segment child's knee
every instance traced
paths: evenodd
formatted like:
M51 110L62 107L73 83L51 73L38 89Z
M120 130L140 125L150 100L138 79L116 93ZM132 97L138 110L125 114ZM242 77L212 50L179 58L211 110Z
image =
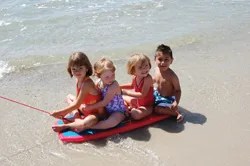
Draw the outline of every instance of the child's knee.
M135 120L139 120L143 118L143 114L137 110L136 109L132 109L131 112L131 117Z
M158 114L161 114L162 112L162 108L158 107L155 107L154 112Z
M131 114L131 117L135 120L139 120L143 117L141 116L140 115L136 113L137 114Z

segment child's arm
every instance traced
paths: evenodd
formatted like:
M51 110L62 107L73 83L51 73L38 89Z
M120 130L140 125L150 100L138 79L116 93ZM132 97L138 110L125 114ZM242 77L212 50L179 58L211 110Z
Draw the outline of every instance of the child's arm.
M115 81L116 82L112 83L113 84L109 86L107 93L103 100L98 102L94 104L88 105L85 106L84 110L89 111L100 108L101 107L105 107L114 97L114 96L120 92L120 88L117 82Z
M153 83L156 83L156 79L157 78L153 77Z
M172 81L174 89L175 90L174 95L176 99L177 104L179 104L181 96L181 88L179 80L176 74L174 77L173 75Z
M50 115L56 118L60 118L63 117L74 110L78 109L82 103L82 101L86 96L90 89L93 88L91 84L89 82L85 82L84 85L84 87L82 86L78 96L74 102L69 106L65 108L60 110L55 111Z
M133 88L132 83L126 83L128 84L124 84L120 85L120 88L123 89L132 89Z
M153 84L153 80L151 76L152 75L148 75L148 76L144 78L144 83L142 89L142 90L143 91L139 92L124 90L122 91L124 95L126 95L137 98L142 98L146 97L151 86L152 88Z

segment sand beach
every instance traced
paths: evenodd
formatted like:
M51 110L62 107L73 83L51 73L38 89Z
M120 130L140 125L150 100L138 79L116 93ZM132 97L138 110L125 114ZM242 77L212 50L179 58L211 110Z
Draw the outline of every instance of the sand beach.
M249 14L244 10L249 3L245 1L237 2L224 2L229 9L234 3L232 17L241 15L238 20L227 17L213 18L221 23L211 21L212 28L196 30L189 27L191 31L187 34L180 33L172 38L168 36L160 37L156 28L154 33L148 35L149 39L138 42L136 37L130 40L138 44L122 45L112 48L113 47L102 48L102 43L97 43L97 51L93 46L80 49L81 45L73 42L67 48L66 37L63 43L65 47L55 45L51 48L44 45L40 46L41 51L39 55L43 55L62 49L60 56L37 56L36 49L24 47L33 50L26 56L21 56L23 52L22 45L18 43L14 51L5 51L5 48L13 47L13 43L9 45L2 38L0 61L8 62L10 68L14 66L14 70L8 70L4 67L0 68L2 72L0 82L0 95L49 111L66 107L65 98L68 93L75 93L75 81L69 77L66 71L67 57L72 51L79 50L86 52L92 63L103 55L111 58L117 66L116 78L119 83L127 83L132 78L125 72L127 56L135 52L143 52L151 58L153 66L151 73L153 74L154 67L153 54L158 44L165 43L172 47L174 54L174 61L171 67L179 76L182 89L182 95L180 105L180 110L185 116L184 122L179 124L172 118L123 134L116 135L105 139L78 144L64 144L58 139L57 135L50 127L55 123L55 119L41 112L4 100L0 98L0 124L1 128L0 137L0 165L4 166L49 165L53 166L84 165L116 165L123 166L127 165L144 166L203 166L220 165L233 166L237 165L246 166L250 165L250 147L249 143L250 133L250 115L249 111L250 105L250 33ZM119 43L127 43L114 36L109 36L108 41L113 41ZM207 23L213 19L205 19L198 13L201 22ZM124 39L131 38L131 34L128 32L123 34ZM167 6L165 1L155 9ZM6 23L0 23L1 33ZM136 31L139 38L143 38L144 35ZM188 15L190 20L194 17L193 13ZM164 20L158 24L165 26ZM134 3L131 10L136 10ZM177 19L173 26L178 24ZM223 13L218 12L218 16Z

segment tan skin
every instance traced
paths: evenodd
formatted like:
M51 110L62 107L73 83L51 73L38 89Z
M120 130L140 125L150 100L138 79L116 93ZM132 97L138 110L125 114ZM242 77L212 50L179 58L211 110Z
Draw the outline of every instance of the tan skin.
M155 58L155 62L157 66L155 72L154 82L156 83L158 92L163 96L175 96L176 100L172 105L171 108L167 107L156 106L155 108L155 112L161 114L168 114L177 117L177 121L182 120L182 116L178 111L178 106L181 96L181 88L178 77L173 70L168 67L172 64L173 60L170 55L165 55L161 52L159 50L156 54Z
M149 90L153 85L153 81L152 77L149 73L150 68L148 63L143 64L138 63L135 67L135 71L134 76L136 76L136 83L138 86L142 79L144 79L144 84L142 88L142 92L135 92L133 89L132 91L133 87L132 83L125 84L120 86L122 90L123 94L123 98L127 104L131 107L132 107L131 111L131 117L136 120L139 120L151 114L153 110L153 109L152 105L154 104L147 106L141 106L138 108L132 108L135 107L136 107L138 98L145 98L147 95Z
M105 96L102 100L94 104L89 105L85 105L84 110L92 110L97 108L104 107L110 103L115 96L115 95L119 94L119 95L121 94L121 90L118 83L115 79L115 75L114 71L106 70L100 75L101 81L100 83L102 83L104 87L109 85L109 88L106 95ZM90 128L94 129L106 129L114 127L120 123L125 117L122 113L118 112L115 112L111 114L106 120L100 121L95 125Z
M68 114L73 112L74 113L79 112L74 110L76 110L80 107L84 98L89 94L97 95L99 93L93 81L86 76L86 70L87 70L84 66L78 70L71 70L75 78L76 76L77 82L77 87L80 88L80 92L76 98L72 95L68 95L67 100L69 104L69 106L63 109L55 111L50 115L54 117L60 119L64 117ZM61 125L56 125L52 127L54 131L59 132L63 130L68 128L73 129L77 131L81 131L91 127L92 126L98 122L98 119L96 115L91 114L89 115L83 119L82 119L78 116L74 116L75 120L70 123L69 122L65 124ZM97 114L103 114L104 110L100 107Z

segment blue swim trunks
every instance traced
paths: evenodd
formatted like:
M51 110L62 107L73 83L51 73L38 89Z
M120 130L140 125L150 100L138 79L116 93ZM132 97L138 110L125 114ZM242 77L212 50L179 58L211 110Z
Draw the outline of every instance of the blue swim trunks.
M164 96L164 97L160 95L160 94L155 88L154 91L154 96L155 100L154 104L155 106L168 107L170 108L173 103L175 100L175 96L171 96L167 97Z

